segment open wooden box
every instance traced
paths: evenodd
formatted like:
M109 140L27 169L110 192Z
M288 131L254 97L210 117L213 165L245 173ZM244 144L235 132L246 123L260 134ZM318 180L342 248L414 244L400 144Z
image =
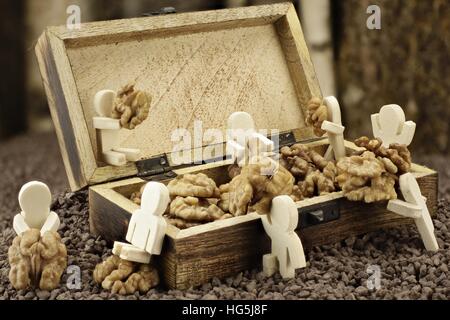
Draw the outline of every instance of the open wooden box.
M90 219L91 231L112 242L124 238L130 216L138 207L128 197L148 180L170 181L174 176L189 172L205 172L219 184L226 182L228 160L224 159L224 153L214 154L214 163L175 165L172 160L171 134L174 129L185 128L193 133L195 120L202 120L203 129L219 128L225 131L226 121L231 112L246 111L252 115L258 128L279 129L280 146L301 142L323 153L328 145L328 139L314 137L312 129L305 125L304 112L308 99L321 94L295 9L290 3L83 24L80 30L68 30L65 26L48 28L39 40L36 50L43 80L72 191L89 186ZM181 289L200 284L213 277L224 277L259 265L263 254L268 252L270 243L263 230L258 213L253 213L181 230L169 225L162 253L156 260L167 287ZM298 202L299 220L298 232L305 247L338 241L349 236L412 222L386 211L386 202L368 205L363 203L346 201L341 192L330 194ZM150 93L154 97L148 119L134 130L121 129L120 146L142 149L142 160L119 167L108 166L98 157L96 132L92 124L93 111L92 100L96 92L106 88L116 90L133 80L137 87ZM437 172L414 164L413 168L432 215L436 210L437 192ZM324 219L318 222L312 213L322 211ZM357 147L347 141L348 152Z

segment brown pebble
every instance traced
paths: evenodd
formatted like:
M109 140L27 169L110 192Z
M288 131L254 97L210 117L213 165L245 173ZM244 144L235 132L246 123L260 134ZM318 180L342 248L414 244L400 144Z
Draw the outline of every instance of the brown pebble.
M437 253L427 253L420 240L414 225L377 231L364 236L352 237L339 243L316 247L307 252L309 267L296 271L296 279L283 280L278 273L272 277L265 277L260 268L232 275L227 279L214 279L192 290L167 290L162 286L153 289L144 295L132 295L124 297L107 293L102 295L103 289L92 281L92 271L96 264L110 254L111 248L102 237L93 238L89 232L88 195L85 191L55 196L53 208L58 214L64 227L60 232L62 236L66 235L66 241L69 254L69 264L78 265L82 271L82 288L78 290L70 290L65 287L66 275L60 287L52 292L35 290L35 298L42 299L176 299L359 299L392 299L398 297L405 299L449 299L450 279L449 267L450 259L450 251L445 249L450 245L450 202L446 200L439 200L437 217L441 222L436 224L435 232L442 249ZM17 291L10 287L8 279L9 264L6 259L0 259L0 299L33 299L29 289ZM11 227L11 219L0 215L0 256L4 256L15 234ZM365 286L368 277L367 266L372 264L380 266L382 279L381 289L370 291ZM11 207L11 213L17 210Z

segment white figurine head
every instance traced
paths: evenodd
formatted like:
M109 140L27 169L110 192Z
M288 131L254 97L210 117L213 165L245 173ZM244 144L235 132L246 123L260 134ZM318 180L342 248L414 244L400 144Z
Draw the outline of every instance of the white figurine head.
M381 128L385 134L389 134L393 136L400 134L404 123L405 123L405 115L403 110L400 106L393 104L389 105L386 105L381 108L379 114L379 124Z
M19 204L22 210L22 212L26 220L32 217L32 220L41 221L43 218L44 222L50 212L51 200L51 193L47 185L41 182L35 181L31 181L22 186L18 196Z
M94 108L97 114L102 117L110 117L111 115L112 109L113 111L114 100L116 96L116 92L112 90L102 90L98 92L97 92L95 96L94 97Z
M284 195L275 197L272 201L272 209L270 213L270 218L272 226L280 229L284 232L293 232L296 228L298 224L298 212L294 201L289 196Z
M243 112L234 112L229 116L227 126L227 134L229 140L236 140L240 142L239 138L244 138L249 133L254 131L255 127L254 122L252 117L249 113Z
M144 213L153 215L158 216L162 216L166 209L170 201L169 191L165 185L161 183L153 182L148 182L145 187L142 195L141 204L141 209Z

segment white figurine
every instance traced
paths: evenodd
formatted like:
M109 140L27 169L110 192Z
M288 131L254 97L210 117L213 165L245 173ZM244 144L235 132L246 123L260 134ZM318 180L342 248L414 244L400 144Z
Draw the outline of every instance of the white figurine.
M99 116L93 117L93 125L95 129L99 130L100 135L99 148L101 148L101 153L104 161L110 165L119 166L126 164L127 161L135 161L139 159L140 151L141 150L129 148L122 148L118 146L119 134L121 127L119 119L114 119L110 117L113 108L116 92L109 90L101 90L94 96L94 109Z
M113 253L118 255L124 259L144 263L149 263L151 255L160 255L167 226L166 220L162 216L166 209L170 201L169 192L165 185L157 182L149 182L145 187L142 195L141 204L141 208L137 210L132 214L128 227L126 239L130 244L115 242Z
M335 160L338 160L346 156L343 133L345 128L342 124L340 107L337 100L333 95L328 97L324 98L324 105L327 106L328 112L328 118L330 121L327 120L323 121L321 128L322 130L326 131L329 139L330 145L325 155L325 159L332 160L331 151L332 151L334 155Z
M251 115L245 112L235 112L228 117L227 140L227 154L231 155L234 162L241 166L247 163L253 157L259 155L267 155L274 151L274 142L256 131L253 119Z
M386 105L381 108L379 113L371 115L373 133L374 137L382 139L383 146L388 147L392 143L404 144L407 146L411 143L415 132L416 124L412 121L405 121L405 115L401 107L392 103L391 105Z
M439 248L434 232L434 228L432 220L426 204L426 200L422 195L417 181L411 173L401 175L399 181L401 193L406 201L396 200L390 200L388 203L387 209L400 215L414 219L419 233L423 241L425 248L430 251L437 251Z
M272 242L272 253L263 256L263 270L266 275L270 276L279 269L280 273L283 278L291 278L295 277L295 269L306 267L306 261L301 240L295 232L298 222L298 212L294 202L289 196L283 195L275 197L272 201L272 207L269 215L263 215L261 219L265 230Z
M18 198L20 207L22 211L14 217L13 224L13 228L18 235L19 235L31 228L40 230L42 235L47 231L57 231L60 223L58 215L54 212L50 210L51 202L51 193L47 185L41 182L35 181L31 181L22 186Z

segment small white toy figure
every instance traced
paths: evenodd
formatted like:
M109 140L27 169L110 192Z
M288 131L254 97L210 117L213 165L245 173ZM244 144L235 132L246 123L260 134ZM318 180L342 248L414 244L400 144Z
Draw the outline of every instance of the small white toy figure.
M402 108L396 104L386 105L381 108L379 113L371 115L373 133L374 137L381 139L384 147L388 147L392 143L404 144L407 146L411 143L415 132L416 124L412 121L405 121L405 115Z
M417 181L411 173L401 175L399 181L401 193L406 201L396 200L389 200L387 209L400 215L414 219L419 233L423 241L425 248L430 251L436 251L439 249L437 241L434 234L434 226L426 204L426 200L422 195Z
M325 155L325 159L331 160L332 158L331 152L333 152L335 160L338 160L346 156L343 132L344 132L345 128L342 124L340 107L337 99L333 96L325 97L323 102L326 107L327 105L328 113L328 118L330 121L327 120L323 121L321 128L322 130L326 131L329 139L330 145Z
M113 253L120 256L123 259L143 263L149 263L151 255L160 255L167 226L167 222L162 216L166 209L170 201L169 191L165 185L157 182L150 182L146 184L143 192L141 202L141 208L137 210L133 213L129 223L127 232L126 239L130 244L115 242L114 246Z
M283 278L294 278L296 269L306 267L306 261L301 240L295 232L298 222L298 212L294 202L289 196L276 196L272 201L272 206L270 214L262 216L262 220L263 226L266 232L271 239L272 243L272 253L263 256L263 271L268 276L272 275L279 269L280 273Z
M103 159L108 165L119 166L125 165L127 161L135 161L139 159L140 151L141 150L129 148L122 148L118 146L119 136L119 132L121 128L120 120L111 118L110 116L112 111L116 94L113 90L101 90L94 96L94 109L99 116L93 118L93 127L98 130L99 146Z
M51 202L51 193L47 185L41 182L35 181L31 181L22 186L18 198L20 207L22 211L14 217L13 224L13 228L18 236L29 229L39 229L42 236L47 231L57 231L60 223L58 215L54 212L50 210Z
M251 115L245 112L235 112L229 116L228 120L227 135L227 154L232 156L233 161L237 163L240 166L244 165L254 156L270 154L274 149L274 142L256 131L253 119Z

